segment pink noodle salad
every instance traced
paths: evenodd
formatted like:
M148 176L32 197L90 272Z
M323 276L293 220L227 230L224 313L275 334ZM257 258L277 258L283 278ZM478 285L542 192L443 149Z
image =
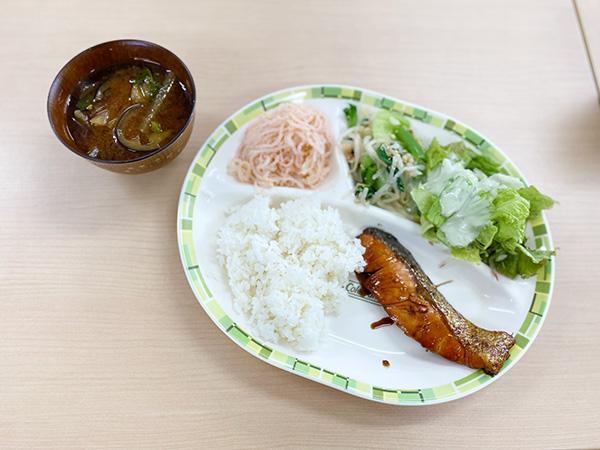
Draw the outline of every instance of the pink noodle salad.
M281 186L304 188L315 188L327 177L331 169L331 159L333 152L332 136L329 124L323 112L316 108L299 104L285 103L263 114L249 125L242 142L228 166L228 172L242 182L254 184L264 187Z

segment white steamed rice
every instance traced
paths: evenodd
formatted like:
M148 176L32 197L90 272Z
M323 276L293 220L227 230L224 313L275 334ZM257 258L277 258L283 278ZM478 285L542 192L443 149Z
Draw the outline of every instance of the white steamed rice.
M363 249L358 239L351 238L346 234L338 211L332 208L322 209L319 201L310 197L287 201L276 208L270 208L270 198L257 196L229 216L218 234L217 246L220 264L228 271L230 286L233 292L235 310L249 315L249 324L263 339L277 343L281 339L288 341L300 350L315 350L327 330L326 314L338 314L346 294L343 286L350 272L364 268Z

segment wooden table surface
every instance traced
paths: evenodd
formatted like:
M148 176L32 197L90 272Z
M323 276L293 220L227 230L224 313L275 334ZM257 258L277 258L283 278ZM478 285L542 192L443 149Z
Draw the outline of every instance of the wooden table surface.
M166 1L43 2L10 0L3 3L0 30L0 286L0 449L119 449L438 448L582 449L600 447L600 303L597 292L600 212L600 108L574 5L569 0L505 1L312 1ZM508 155L532 183L561 203L547 214L557 252L555 291L547 319L531 349L505 376L475 394L444 404L414 408L391 406L364 400L279 370L244 352L215 326L194 297L181 266L176 237L176 212L182 181L198 149L217 125L241 106L276 89L311 83L349 84L379 91L451 115L483 133ZM119 38L139 38L159 43L180 55L194 75L198 92L195 128L185 151L171 164L151 174L130 176L108 173L71 154L53 135L46 116L46 94L55 75L70 58L88 46Z
M600 24L600 2L596 0L573 0L577 15L581 28L585 46L598 92L600 99L600 27L597 25Z

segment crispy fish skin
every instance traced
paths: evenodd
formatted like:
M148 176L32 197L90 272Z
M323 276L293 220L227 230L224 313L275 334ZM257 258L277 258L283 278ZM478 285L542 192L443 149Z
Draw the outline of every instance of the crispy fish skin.
M366 250L364 254L366 266L361 273L355 272L363 290L371 293L381 304L392 320L409 336L416 340L424 347L452 361L464 364L475 369L482 369L490 375L497 375L509 355L509 351L515 342L513 336L503 331L489 331L474 325L453 308L423 271L410 252L405 248L391 235L377 228L367 228L358 237Z

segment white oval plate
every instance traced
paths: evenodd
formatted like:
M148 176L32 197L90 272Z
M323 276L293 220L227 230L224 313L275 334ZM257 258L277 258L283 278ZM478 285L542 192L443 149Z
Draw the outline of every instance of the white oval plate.
M286 344L261 341L247 324L247 318L234 311L226 271L218 265L216 257L217 230L224 224L225 213L230 207L248 202L257 191L253 186L239 182L227 174L226 167L240 143L248 123L263 112L283 102L301 102L321 108L329 119L336 139L345 127L344 109L350 102L362 107L391 109L403 113L410 121L415 134L427 147L435 136L442 145L459 140L479 149L490 147L503 164L504 172L523 178L509 159L478 133L448 116L367 90L346 86L314 85L291 88L268 95L251 103L235 113L216 129L197 154L185 178L179 202L177 223L180 254L188 280L199 302L217 326L235 342L250 353L277 367L357 396L390 404L419 405L446 402L472 393L488 385L511 368L530 346L541 326L549 306L554 276L554 259L533 278L511 280L502 276L496 277L486 265L476 265L451 258L448 249L441 245L433 245L421 237L419 225L376 207L365 207L355 204L352 192L352 182L343 155L337 149L333 170L327 180L315 191L276 187L267 191L275 201L310 195L317 195L325 204L338 208L350 234L357 235L367 226L378 226L396 236L411 252L435 284L453 280L439 289L453 306L472 322L487 329L507 331L515 336L516 342L500 374L494 377L452 362L426 350L396 327L386 327L374 330L369 325L387 315L375 300L362 298L357 294L358 284L354 278L349 279L346 287L348 298L341 314L330 318L330 332L317 351L301 352ZM528 237L537 247L552 249L552 244L547 222L543 215L528 227ZM389 361L389 367L383 366L383 360Z

